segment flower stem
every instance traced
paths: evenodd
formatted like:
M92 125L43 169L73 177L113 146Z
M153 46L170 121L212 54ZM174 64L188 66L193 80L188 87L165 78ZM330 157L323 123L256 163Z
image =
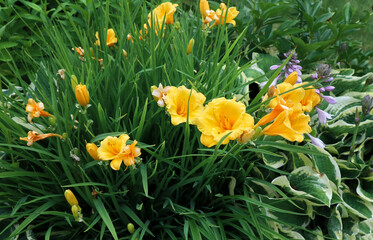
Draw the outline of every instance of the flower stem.
M359 119L356 124L353 135L351 146L350 152L348 158L348 162L351 162L351 160L354 154L355 146L356 148L355 143L359 127L361 120L362 119Z

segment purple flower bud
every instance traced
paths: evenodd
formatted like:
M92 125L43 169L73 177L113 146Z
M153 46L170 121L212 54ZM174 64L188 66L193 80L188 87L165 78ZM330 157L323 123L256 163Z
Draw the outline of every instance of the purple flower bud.
M332 115L322 110L317 107L315 107L318 113L319 121L321 124L325 124L327 119L332 119Z
M281 65L272 65L271 67L270 65L270 70L274 70L279 68Z
M318 77L317 73L314 74L313 75L312 73L311 78L315 79L319 78Z
M332 91L336 88L334 86L330 85L331 86L327 86L323 89L325 89L325 91Z
M321 95L322 99L323 97L325 101L331 104L336 104L337 102L334 97L329 96Z
M318 138L314 137L309 134L307 134L308 136L311 140L312 144L319 147L323 149L325 148L325 144Z
M372 97L371 99L369 95L367 95L363 97L362 102L362 111L364 115L370 114L368 113L371 111L372 107Z
M320 95L320 93L319 89L315 89L316 93Z
M334 78L332 77L326 80L323 81L325 82L329 82L334 80Z
M326 90L324 89L326 88L323 87L319 88L320 93L321 92L324 92Z
M323 64L319 65L316 69L316 73L317 72L319 76L326 77L328 77L330 74L331 70L329 65L327 64Z

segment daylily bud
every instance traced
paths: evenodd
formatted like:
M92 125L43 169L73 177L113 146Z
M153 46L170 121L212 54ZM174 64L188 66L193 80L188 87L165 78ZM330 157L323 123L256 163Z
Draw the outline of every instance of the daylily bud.
M289 75L284 81L284 82L291 83L289 84L294 85L297 81L298 77L298 73L295 71L290 74Z
M87 143L86 146L86 148L89 154L92 158L96 160L100 160L98 156L97 150L98 148L96 144L92 143Z
M76 221L82 221L80 220L81 214L81 209L79 205L73 205L71 209L73 215Z
M174 26L175 28L176 29L180 29L181 25L179 21L175 22Z
M267 96L269 97L267 98L270 98L274 96L276 88L274 87L276 86L270 86L268 90Z
M190 39L187 49L186 53L187 53L188 56L192 51L195 41L193 38L191 39Z
M71 206L77 205L79 204L77 199L76 198L74 194L71 190L67 189L64 194L66 199Z
M90 98L89 97L89 93L85 85L80 84L75 87L75 92L76 98L78 102L81 106L87 106L89 102Z
M75 75L71 75L71 84L73 91L75 89L78 84L78 81L76 76Z
M123 48L123 53L126 59L127 59L128 54L127 53Z
M132 223L128 223L127 228L131 235L132 234L133 234L135 230L135 228L133 224Z

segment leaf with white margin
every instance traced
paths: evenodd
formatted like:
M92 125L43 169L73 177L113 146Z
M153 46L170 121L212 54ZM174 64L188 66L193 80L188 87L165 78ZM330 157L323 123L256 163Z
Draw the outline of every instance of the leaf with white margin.
M373 202L373 177L366 177L358 179L358 185L356 189L356 193L362 198L367 201L372 202Z
M330 206L331 201L332 197L332 188L329 180L327 175L318 173L310 166L305 166L296 169L290 173L289 179L285 176L280 176L276 178L271 183L282 187L292 194L298 196L303 196L307 198L318 200L328 206Z
M46 128L42 125L35 123L31 124L25 121L25 120L18 117L12 117L12 120L18 124L22 126L31 131L36 131L40 134L42 134L41 130L46 130Z
M287 163L288 159L286 155L284 153L280 152L277 154L281 156L274 156L266 154L262 154L263 160L265 164L269 166L277 169L283 166Z
M359 222L359 230L361 234L369 235L371 236L369 237L373 237L373 219L369 219ZM369 238L371 239L373 238Z
M342 239L343 237L343 226L342 222L341 213L339 212L337 206L332 212L331 217L330 215L327 227L329 235L337 239Z
M338 165L336 161L328 152L321 148L310 145L310 149L317 150L325 154L326 155L315 155L311 154L312 158L311 158L314 162L317 170L321 173L325 173L328 177L329 180L333 182L336 186L339 186L341 182L341 173Z
M344 202L343 203L350 211L358 216L363 218L366 219L373 218L373 206L370 202L366 201L357 195L353 194L349 192L343 192L342 197L342 198Z

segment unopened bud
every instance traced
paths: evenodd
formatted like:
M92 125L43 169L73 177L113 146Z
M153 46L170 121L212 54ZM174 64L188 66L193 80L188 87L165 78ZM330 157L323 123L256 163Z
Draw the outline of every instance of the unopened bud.
M331 72L330 66L327 64L323 64L319 65L316 69L316 71L319 77L323 77L324 78L329 76Z
M174 25L175 29L180 29L180 22L178 21L177 22L176 21Z
M127 53L123 48L123 53L126 59L127 59L128 54Z
M84 107L88 105L90 99L88 89L87 91L86 85L85 85L80 84L75 87L75 92L76 98L79 104Z
M193 38L191 39L190 39L187 49L186 54L189 55L192 51L195 41Z
M298 78L298 73L295 71L290 74L288 76L284 81L284 82L289 83L292 85L294 85L296 82Z
M48 120L50 124L50 125L55 126L56 124L56 118L54 116L50 116L48 119Z
M274 96L276 88L274 86L270 86L268 90L267 96L269 97L267 98L270 98Z
M363 97L362 102L362 111L364 115L365 115L369 114L372 108L372 97L371 99L369 95L367 95Z
M355 123L358 123L360 119L359 118L359 112L358 108L356 108L355 115Z
M72 206L77 205L79 204L77 199L76 198L74 194L71 190L67 189L64 194L65 197L68 203Z
M98 148L96 144L92 143L87 143L86 146L86 148L90 156L95 160L100 160L100 157L99 159L98 154L97 152Z
M127 228L131 235L132 234L133 234L135 230L135 228L133 224L132 223L128 223Z
M73 205L71 209L73 215L75 220L77 221L81 221L81 219L80 219L82 215L81 214L81 209L79 205Z

